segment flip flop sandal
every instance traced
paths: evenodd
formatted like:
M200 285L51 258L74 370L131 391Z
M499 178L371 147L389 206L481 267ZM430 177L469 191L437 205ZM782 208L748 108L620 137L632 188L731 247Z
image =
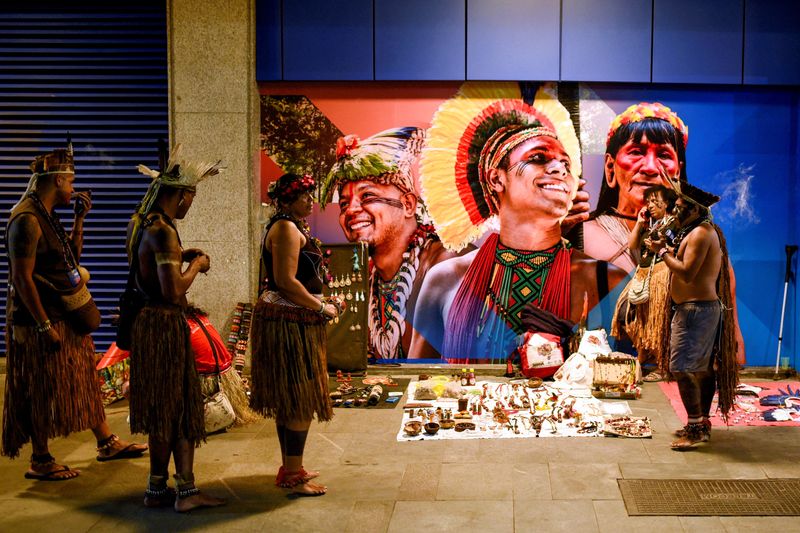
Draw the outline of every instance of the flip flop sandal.
M33 470L27 471L24 476L27 479L31 479L39 481L64 481L76 478L79 474L79 470L71 470L68 466L64 465L59 469L54 470L47 472L37 472ZM65 472L76 472L75 476L59 476L57 475Z
M660 382L664 380L664 378L662 374L657 371L653 371L643 378L642 381L647 382Z
M131 443L124 447L112 453L112 449L115 443L119 442L119 438L115 435L112 435L107 443L103 446L97 448L98 454L96 459L101 462L109 461L119 459L141 457L148 448L148 446L144 444Z

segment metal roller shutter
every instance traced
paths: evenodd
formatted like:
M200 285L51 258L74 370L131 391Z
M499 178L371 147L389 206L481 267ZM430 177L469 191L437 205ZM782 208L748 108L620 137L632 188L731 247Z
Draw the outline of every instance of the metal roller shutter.
M65 146L67 130L72 134L76 165L76 189L93 191L93 207L85 223L84 249L81 263L93 274L89 287L103 315L103 326L93 335L98 351L105 351L115 336L108 317L123 289L128 272L124 248L125 230L129 217L150 181L135 170L140 162L157 168L156 139L168 137L168 94L166 8L164 2L143 2L128 6L82 2L80 6L58 3L27 2L0 7L0 192L0 229L3 244L9 210L23 193L30 175L28 167L35 155ZM5 356L5 312L7 300L8 257L4 243L0 248L0 303L2 307L0 353ZM68 230L73 216L67 209L59 214Z

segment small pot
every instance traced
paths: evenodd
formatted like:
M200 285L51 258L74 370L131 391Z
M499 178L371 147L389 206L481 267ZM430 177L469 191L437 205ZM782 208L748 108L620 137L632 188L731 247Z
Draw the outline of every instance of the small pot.
M440 429L440 425L434 422L430 422L426 424L425 423L424 429L426 434L431 435L435 435L438 431Z
M419 435L422 429L422 423L418 421L410 421L405 424L404 429L405 433L409 436L415 436Z
M451 419L445 419L440 421L440 425L441 429L452 429L455 425L455 420Z

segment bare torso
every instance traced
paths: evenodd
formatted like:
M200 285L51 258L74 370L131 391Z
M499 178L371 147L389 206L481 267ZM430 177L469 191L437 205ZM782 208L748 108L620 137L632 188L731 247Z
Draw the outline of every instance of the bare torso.
M716 287L722 260L722 255L718 235L709 223L704 223L689 232L678 248L676 256L683 268L673 269L671 292L672 299L677 303L682 303L690 301L710 301L718 299Z

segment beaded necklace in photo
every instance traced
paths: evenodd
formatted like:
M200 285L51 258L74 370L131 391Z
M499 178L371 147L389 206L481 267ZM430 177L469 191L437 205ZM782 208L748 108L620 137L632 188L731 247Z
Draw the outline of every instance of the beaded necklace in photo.
M432 225L419 225L410 240L398 272L389 281L383 281L373 267L371 274L371 288L370 292L368 321L371 349L378 358L387 359L406 358L402 345L402 338L406 329L406 312L407 302L417 274L421 252L436 238Z
M500 244L496 249L494 270L488 292L493 304L509 325L518 333L523 333L521 323L521 310L529 303L539 305L545 284L557 252L561 247L560 243L548 249L539 251L527 251L508 248Z

